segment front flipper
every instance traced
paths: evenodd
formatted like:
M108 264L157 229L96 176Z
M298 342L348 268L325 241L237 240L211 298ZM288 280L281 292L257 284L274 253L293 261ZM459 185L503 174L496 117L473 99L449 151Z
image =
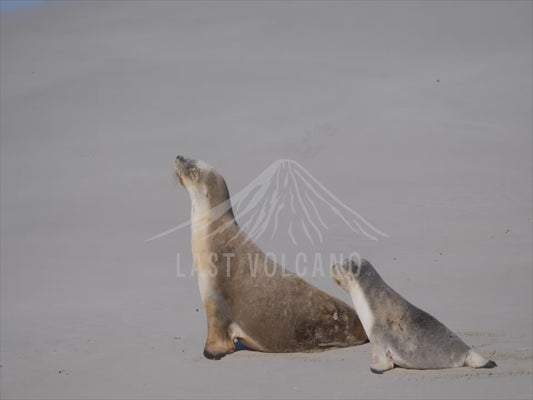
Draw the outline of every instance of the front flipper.
M372 364L370 368L372 372L377 374L381 374L386 371L394 368L394 363L391 355L389 351L383 346L379 344L373 344L372 351Z
M231 322L227 312L225 312L224 304L218 299L206 299L205 304L208 326L208 336L203 353L206 358L213 360L218 360L225 356L234 352L235 350L235 344L229 333L229 329Z

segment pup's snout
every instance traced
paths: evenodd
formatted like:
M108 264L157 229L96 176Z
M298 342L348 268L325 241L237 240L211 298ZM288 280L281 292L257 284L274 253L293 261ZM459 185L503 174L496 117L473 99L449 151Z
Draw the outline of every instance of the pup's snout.
M180 155L177 155L176 158L176 160L183 161L186 159L182 156Z

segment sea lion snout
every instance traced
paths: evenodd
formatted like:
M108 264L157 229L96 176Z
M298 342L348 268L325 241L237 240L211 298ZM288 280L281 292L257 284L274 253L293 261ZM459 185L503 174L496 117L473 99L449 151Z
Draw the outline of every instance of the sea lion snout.
M175 164L176 170L182 173L186 173L193 169L197 168L207 170L208 168L207 164L201 161L192 159L191 158L187 158L181 155L177 155L175 160Z
M190 159L187 158L181 155L177 155L174 163L175 165L176 172L180 175L189 173L190 170L196 168L198 163L196 160Z
M180 184L185 187L185 183L183 179L185 177L183 176L187 174L188 169L187 162L188 160L184 157L180 155L177 155L174 164L175 168L175 172Z
M332 269L332 276L336 283L344 289L349 291L349 271L347 268L346 263L342 263L344 264L335 264L331 267Z
M187 169L194 165L195 163L190 161L195 161L193 160L187 159L187 158L181 155L177 155L175 159L175 165L176 169Z
M338 264L333 264L331 268L332 272L332 275L335 281L339 284L340 284L339 279L340 272L340 268Z

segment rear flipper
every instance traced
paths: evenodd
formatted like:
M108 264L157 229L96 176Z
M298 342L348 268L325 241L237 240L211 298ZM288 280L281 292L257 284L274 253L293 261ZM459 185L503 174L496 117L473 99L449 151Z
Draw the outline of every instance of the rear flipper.
M465 360L465 366L475 368L493 368L497 366L497 365L494 361L485 359L485 358L475 351L471 349L468 354Z

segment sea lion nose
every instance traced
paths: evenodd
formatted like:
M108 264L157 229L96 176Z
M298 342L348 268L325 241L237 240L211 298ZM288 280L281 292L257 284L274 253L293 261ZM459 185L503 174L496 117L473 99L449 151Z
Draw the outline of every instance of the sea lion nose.
M176 159L180 161L184 161L184 157L180 155L178 155L177 154Z

